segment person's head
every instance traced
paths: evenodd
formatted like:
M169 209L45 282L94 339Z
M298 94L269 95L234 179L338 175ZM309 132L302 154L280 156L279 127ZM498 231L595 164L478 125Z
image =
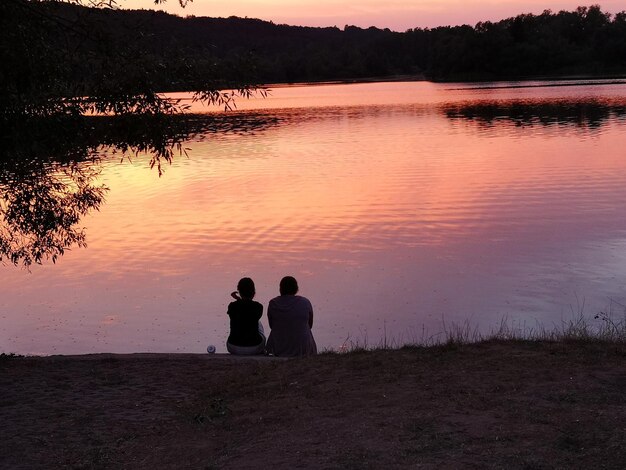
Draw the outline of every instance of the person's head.
M250 278L247 277L240 279L237 285L237 289L241 297L245 299L253 299L256 293L255 288L254 281Z
M298 284L295 278L291 276L286 276L281 279L279 289L281 295L293 295L297 294L298 290Z

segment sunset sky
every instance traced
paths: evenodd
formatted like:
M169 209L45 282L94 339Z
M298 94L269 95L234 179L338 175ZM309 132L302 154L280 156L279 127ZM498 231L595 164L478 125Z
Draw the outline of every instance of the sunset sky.
M479 21L488 20L495 21L522 13L540 14L544 9L550 9L555 12L562 10L572 10L581 5L600 4L605 12L615 13L626 9L625 0L586 1L582 0L325 0L194 0L184 10L180 6L178 0L168 0L160 9L183 16L187 15L221 17L233 16L259 18L281 24L312 26L336 26L342 28L347 24L363 27L375 26L381 28L387 28L397 31L404 31L409 28L464 24L474 25ZM154 0L117 0L123 8L154 8Z

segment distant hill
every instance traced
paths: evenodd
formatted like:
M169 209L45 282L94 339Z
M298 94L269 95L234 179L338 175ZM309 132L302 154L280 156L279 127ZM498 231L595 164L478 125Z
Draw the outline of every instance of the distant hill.
M545 12L540 15L524 14L497 22L481 22L474 26L439 27L431 29L412 29L402 33L372 27L364 29L355 26L320 28L280 25L256 19L238 18L183 17L146 10L97 10L64 4L31 4L33 9L38 8L76 30L74 54L65 60L72 61L72 76L66 79L81 81L87 94L92 84L105 82L108 73L122 74L131 69L134 78L143 73L163 91L191 89L204 80L223 81L224 85L237 80L270 83L365 79L373 77L410 76L441 80L505 79L573 75L614 75L626 73L626 11L610 16L598 6L580 7L574 11ZM103 51L109 51L108 65L94 62L92 58ZM50 34L50 41L68 41L67 37Z

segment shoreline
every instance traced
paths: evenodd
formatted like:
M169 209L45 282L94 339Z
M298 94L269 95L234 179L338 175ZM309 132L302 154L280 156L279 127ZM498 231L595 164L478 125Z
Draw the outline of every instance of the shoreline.
M260 83L253 85L262 89L285 88L290 88L315 86L357 84L399 82L416 82L423 81L442 84L463 83L471 84L478 83L523 82L533 81L540 82L561 81L565 82L570 81L586 81L603 80L610 84L614 83L619 84L626 79L626 73L621 74L601 74L595 75L591 74L569 75L541 76L509 77L485 77L473 79L462 79L462 77L452 77L443 79L428 77L422 74L406 74L389 76L375 77L355 78L301 82ZM193 93L193 90L176 90L174 91L163 91L158 93Z
M437 346L322 354L304 359L246 358L215 354L100 354L38 357L0 356L0 417L6 451L0 455L1 468L252 468L272 464L273 468L538 468L619 468L626 459L626 406L626 346L623 342L490 340L469 344L451 342Z

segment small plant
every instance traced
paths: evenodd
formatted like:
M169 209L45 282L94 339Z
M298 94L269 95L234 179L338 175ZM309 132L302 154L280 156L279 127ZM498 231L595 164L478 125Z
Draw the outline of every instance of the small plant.
M616 301L613 299L609 299L610 303L607 312L600 311L596 316L595 314L594 319L600 320L602 325L599 329L599 335L607 340L614 341L618 341L622 342L626 340L626 305ZM615 312L616 309L621 310L621 318L617 319L615 318L617 314Z

